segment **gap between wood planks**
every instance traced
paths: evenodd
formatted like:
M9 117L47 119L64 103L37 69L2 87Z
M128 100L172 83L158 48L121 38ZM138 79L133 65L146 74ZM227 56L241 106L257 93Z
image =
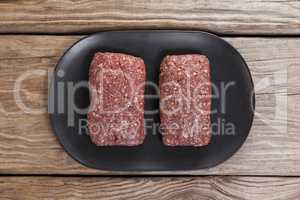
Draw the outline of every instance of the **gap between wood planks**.
M21 174L17 173L15 174L3 173L5 174L0 174L0 179L3 177L33 177L31 178L38 177L68 177L73 178L80 177L85 178L83 177L89 178L89 177L110 178L141 178L166 178L164 177L173 178L197 178L222 177L240 177L267 178L300 178L300 176L296 175L243 175L225 175L227 174L222 175L218 174L212 175L203 174L205 175L197 174L198 175L189 174L177 174L179 175L173 174L169 174L171 175L165 174L114 174L102 174L104 175L98 174L57 174L53 173L49 174L29 174L31 173Z
M61 33L34 33L36 32L26 33L15 32L1 33L0 31L0 36L6 36L4 35L11 36L20 36L24 35L25 36L82 36L82 37L98 33L104 32L125 31L139 31L150 30L157 31L155 30L168 31L181 31L186 32L184 31L190 32L188 31L195 32L205 32L210 33L216 35L220 37L235 38L286 38L300 38L300 34L280 34L276 35L264 34L257 34L253 35L243 34L233 34L219 33L198 29L200 30L190 29L117 29L115 30L106 30L91 32L83 32L77 33L79 32Z

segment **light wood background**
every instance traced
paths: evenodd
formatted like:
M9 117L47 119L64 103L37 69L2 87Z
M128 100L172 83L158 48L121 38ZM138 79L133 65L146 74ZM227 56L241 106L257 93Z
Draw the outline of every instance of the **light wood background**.
M100 1L33 1L0 1L0 183L0 199L129 199L214 199L218 200L229 199L266 199L279 200L300 199L300 39L300 1L281 0L231 1L207 1L203 0L171 1L146 0L136 1L127 0L117 1L110 0ZM21 75L30 70L36 70L37 75L28 77L22 86L21 97L27 106L37 109L47 109L47 73L51 73L60 57L67 48L86 34L103 30L144 29L163 29L206 30L217 33L239 50L248 64L253 77L256 91L256 114L250 134L242 148L231 158L218 166L209 169L192 171L136 172L113 172L88 169L75 161L65 153L52 132L47 114L28 114L17 106L14 95L15 83Z
M270 35L287 34L300 34L300 2L296 0L241 0L237 1L233 0L216 1L202 0L189 0L185 1L179 0L141 0L137 1L131 0L103 0L99 1L75 0L58 1L18 0L2 0L0 3L0 11L2 19L0 23L0 32L6 33L87 33L100 30L148 28L161 29L171 28L178 29L197 29L207 30L223 34L266 34Z

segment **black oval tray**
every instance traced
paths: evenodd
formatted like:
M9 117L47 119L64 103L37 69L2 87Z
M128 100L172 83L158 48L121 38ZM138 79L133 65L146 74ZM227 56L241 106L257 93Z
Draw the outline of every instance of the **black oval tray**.
M49 92L49 104L50 120L54 131L59 141L71 157L88 167L104 170L133 171L191 170L206 168L214 166L224 161L233 155L245 141L253 121L254 99L253 84L249 70L241 55L228 43L215 35L204 32L164 31L146 30L142 31L118 31L102 32L83 38L66 51L56 67ZM168 147L163 145L160 134L153 134L154 124L159 123L159 113L144 116L147 121L147 135L143 145L135 147L122 147L118 146L104 147L98 147L91 143L88 135L78 130L83 130L86 114L73 112L74 107L71 102L81 108L87 108L89 104L89 90L85 88L78 89L72 97L66 98L71 90L66 87L81 81L87 81L89 68L94 53L99 51L106 52L121 52L134 55L144 59L146 66L147 80L158 84L160 63L163 57L168 54L175 54L198 53L206 55L210 59L211 73L211 81L219 89L231 83L226 94L226 101L222 103L221 98L212 98L212 109L217 109L217 113L211 115L213 127L213 134L210 144L204 147ZM157 109L159 105L159 99L145 99L145 110ZM234 125L234 131L228 131L225 126ZM154 92L151 88L146 88L145 94L150 94ZM74 123L74 126L67 125Z

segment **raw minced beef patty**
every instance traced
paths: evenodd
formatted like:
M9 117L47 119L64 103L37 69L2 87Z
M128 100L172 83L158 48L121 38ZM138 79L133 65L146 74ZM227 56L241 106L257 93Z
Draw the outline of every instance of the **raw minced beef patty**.
M143 143L145 135L144 128L144 93L145 71L145 66L142 59L129 55L118 53L99 53L101 52L95 54L90 67L89 74L89 82L91 103L88 115L88 123L90 138L97 146L116 145L134 146Z
M196 54L192 54L188 55L170 55L165 57L162 62L160 68L160 78L159 82L160 88L160 108L161 130L163 137L163 144L171 146L203 146L208 144L210 140L210 120L211 98L210 70L209 61L207 56Z

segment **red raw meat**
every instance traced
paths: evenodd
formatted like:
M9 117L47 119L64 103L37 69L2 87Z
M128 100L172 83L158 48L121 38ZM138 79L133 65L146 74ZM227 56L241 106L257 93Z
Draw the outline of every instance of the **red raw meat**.
M88 113L88 123L90 138L97 146L117 145L130 146L142 144L145 136L144 127L144 93L145 71L145 65L142 59L137 57L120 53L99 53L101 52L95 54L90 67L89 76L90 95L91 101L90 109Z
M170 146L202 146L207 145L210 141L211 136L210 129L211 90L210 75L210 67L208 58L206 56L197 54L191 54L189 55L170 55L165 57L162 62L160 68L160 108L161 130L163 137L163 144Z

